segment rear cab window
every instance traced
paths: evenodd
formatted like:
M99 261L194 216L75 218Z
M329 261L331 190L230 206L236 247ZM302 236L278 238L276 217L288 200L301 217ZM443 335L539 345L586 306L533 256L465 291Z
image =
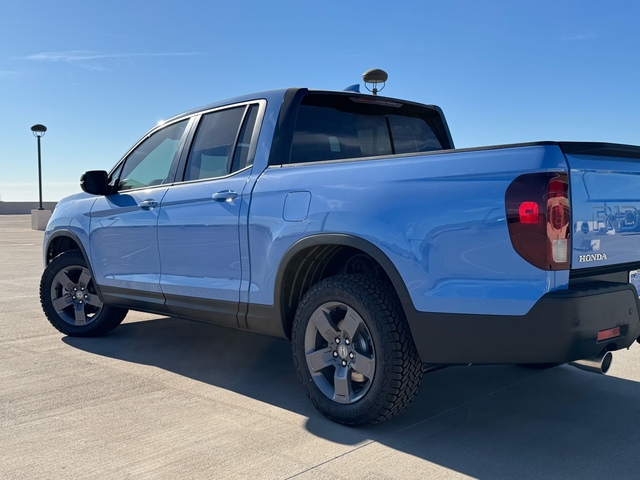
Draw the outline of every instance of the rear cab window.
M293 131L289 163L302 163L435 151L450 148L448 139L438 127L441 122L438 111L425 106L397 101L339 94L319 93L310 93L303 97L299 106Z

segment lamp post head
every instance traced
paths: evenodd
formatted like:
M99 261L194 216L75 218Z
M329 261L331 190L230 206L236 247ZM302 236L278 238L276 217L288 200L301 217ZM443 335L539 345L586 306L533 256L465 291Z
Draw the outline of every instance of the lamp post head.
M44 135L47 130L46 126L45 126L41 124L36 124L31 127L31 130L34 136L39 137L45 136Z

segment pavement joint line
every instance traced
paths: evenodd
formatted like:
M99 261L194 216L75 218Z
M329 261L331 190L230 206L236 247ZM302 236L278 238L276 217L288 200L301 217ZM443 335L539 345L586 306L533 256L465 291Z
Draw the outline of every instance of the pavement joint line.
M439 413L397 430L390 433L371 440L363 444L349 450L332 458L319 463L286 478L285 480L289 480L300 476L332 462L340 458L345 457L351 454L367 447L371 445L392 437L415 427L434 420L450 413L458 409L478 402L506 390L544 374L551 370L556 369L556 366L531 375L527 377L476 398L450 408Z
M285 478L285 480L289 480L314 470L318 468L328 464L340 458L345 457L370 445L376 443L380 442L377 440L371 440L363 444L351 449L330 459L324 461L310 467L302 471L290 476ZM382 439L387 438L394 434L392 434L379 438Z

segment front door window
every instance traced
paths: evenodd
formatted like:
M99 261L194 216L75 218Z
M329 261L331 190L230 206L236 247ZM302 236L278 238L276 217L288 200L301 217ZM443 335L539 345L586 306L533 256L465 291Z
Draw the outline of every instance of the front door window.
M188 120L171 125L151 135L137 146L128 156L118 176L118 191L143 188L172 182L172 167L176 163L180 145Z

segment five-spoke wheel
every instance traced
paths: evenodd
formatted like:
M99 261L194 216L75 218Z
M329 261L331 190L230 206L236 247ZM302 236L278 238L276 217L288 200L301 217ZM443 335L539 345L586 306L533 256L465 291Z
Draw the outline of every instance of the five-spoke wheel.
M358 401L368 392L375 374L376 356L371 333L362 318L353 308L342 302L328 302L323 304L314 311L307 325L304 344L307 366L317 387L329 398L339 403L348 404Z
M397 296L387 283L378 278L361 275L339 275L322 281L310 288L298 306L292 330L292 346L295 365L306 394L318 410L332 420L349 425L359 425L384 421L401 412L415 398L422 376L422 366Z
M72 265L60 271L55 276L51 284L50 295L54 309L60 318L72 325L83 326L93 321L103 308L103 304L96 293L89 270L85 267L77 265Z
M41 303L45 314L54 327L61 332L71 336L96 336L103 335L119 325L125 317L127 310L103 304L97 293L91 273L81 252L73 250L61 254L52 260L46 267L41 280L40 289Z

